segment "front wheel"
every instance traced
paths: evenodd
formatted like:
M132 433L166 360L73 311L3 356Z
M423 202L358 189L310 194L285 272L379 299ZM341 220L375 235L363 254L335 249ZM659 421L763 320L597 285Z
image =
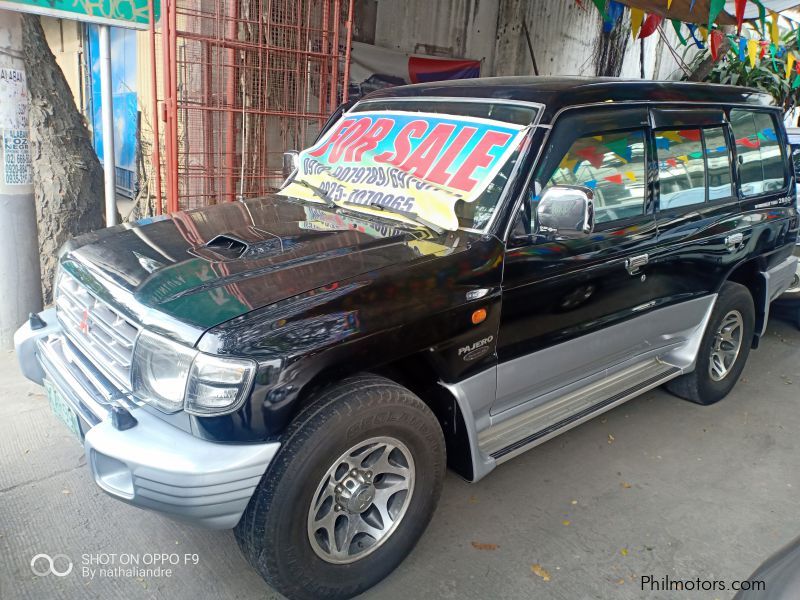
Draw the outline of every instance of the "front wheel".
M755 317L753 299L748 289L740 284L728 282L723 285L718 296L699 349L695 370L688 374L675 379L666 384L666 388L675 395L699 404L708 405L715 403L725 397L732 389L740 376L748 357L753 338Z
M291 599L349 598L371 587L390 573L409 553L428 524L440 496L445 469L445 445L441 429L431 410L409 390L381 376L357 375L324 390L293 422L277 455L257 489L234 533L244 554L270 585Z

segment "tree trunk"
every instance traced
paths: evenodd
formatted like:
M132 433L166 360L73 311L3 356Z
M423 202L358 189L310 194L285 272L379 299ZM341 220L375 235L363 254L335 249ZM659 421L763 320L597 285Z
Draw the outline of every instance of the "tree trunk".
M38 16L25 14L22 23L25 66L28 74L30 145L37 216L43 293L45 303L51 302L53 280L59 247L71 237L104 227L103 208L104 198L103 171L92 146L87 128L76 106L68 84L48 45Z

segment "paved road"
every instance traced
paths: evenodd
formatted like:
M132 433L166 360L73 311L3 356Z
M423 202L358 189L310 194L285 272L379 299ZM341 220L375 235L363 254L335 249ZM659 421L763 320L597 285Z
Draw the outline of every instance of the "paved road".
M415 551L392 576L363 597L405 600L427 598L487 599L682 598L688 593L644 594L639 587L642 576L731 580L746 578L762 559L800 532L800 434L800 333L790 325L773 320L761 349L753 353L739 385L726 400L713 407L694 406L657 389L504 465L479 484L471 485L450 474L435 519ZM81 449L52 415L40 390L19 376L13 353L0 355L0 541L0 598L219 599L278 598L241 559L231 533L197 530L114 501L98 490L90 480ZM83 556L102 553L137 555L172 553L196 555L197 561L176 565L170 577L88 577L81 572ZM43 553L69 555L76 567L65 577L35 577L28 566L33 555ZM688 594L693 598L730 598L730 592Z

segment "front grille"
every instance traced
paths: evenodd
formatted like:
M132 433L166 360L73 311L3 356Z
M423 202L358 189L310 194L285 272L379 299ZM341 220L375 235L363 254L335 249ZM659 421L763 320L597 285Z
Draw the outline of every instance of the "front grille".
M135 325L93 295L72 276L62 272L56 292L56 308L58 317L65 332L69 338L94 364L108 378L125 390L130 390L130 374L133 351L138 329Z

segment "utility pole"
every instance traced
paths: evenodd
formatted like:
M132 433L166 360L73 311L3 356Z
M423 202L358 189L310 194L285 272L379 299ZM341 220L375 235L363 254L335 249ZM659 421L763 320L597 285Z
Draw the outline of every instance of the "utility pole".
M23 323L30 312L38 312L42 307L42 295L36 214L29 146L28 111L28 97L22 50L21 14L0 9L0 349L12 349L14 331Z
M113 99L111 59L110 26L106 25L99 25L98 32L100 68L103 154L106 226L109 227L117 224L115 158Z

